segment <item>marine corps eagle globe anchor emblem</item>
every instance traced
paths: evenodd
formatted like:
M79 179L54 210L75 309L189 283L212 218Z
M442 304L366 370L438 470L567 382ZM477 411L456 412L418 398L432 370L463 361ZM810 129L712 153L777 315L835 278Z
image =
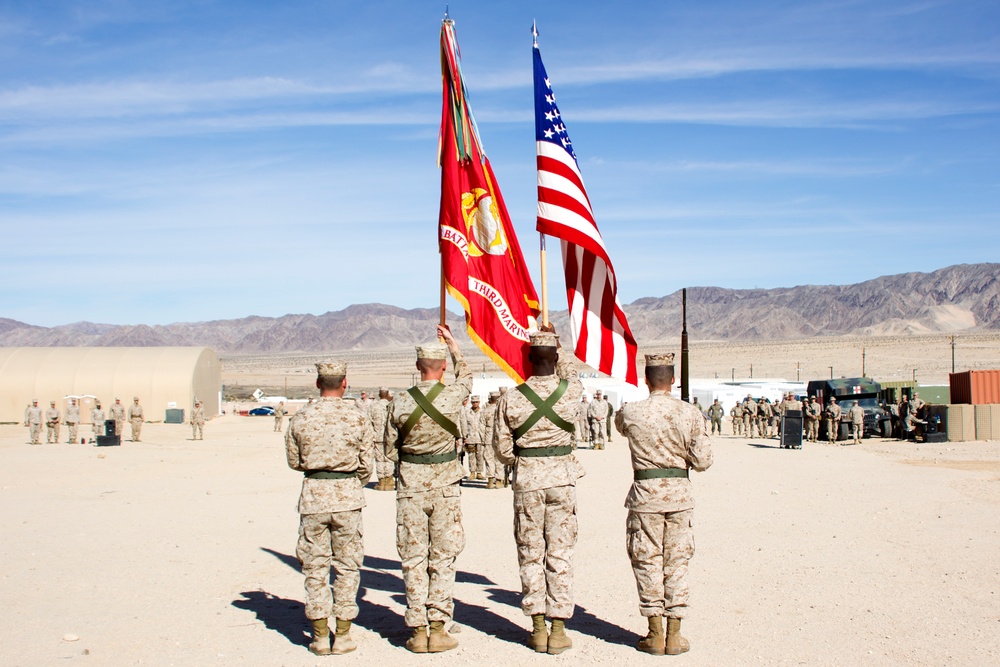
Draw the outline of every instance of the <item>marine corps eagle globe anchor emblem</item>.
M477 257L487 254L492 255L505 255L508 249L508 242L502 225L499 220L499 213L490 191L479 188L473 188L471 192L467 192L462 195L462 210L466 228L467 237L470 242L468 250L470 256Z

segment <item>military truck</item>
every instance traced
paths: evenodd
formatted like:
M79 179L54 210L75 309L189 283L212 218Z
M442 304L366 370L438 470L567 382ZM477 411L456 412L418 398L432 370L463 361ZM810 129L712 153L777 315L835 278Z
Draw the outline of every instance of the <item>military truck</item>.
M807 391L809 397L815 397L820 404L825 407L830 397L834 397L842 409L843 413L837 437L838 440L848 439L850 431L850 424L847 414L851 402L856 400L864 410L864 436L879 436L887 438L891 436L891 419L889 413L885 411L879 402L881 389L880 384L868 378L841 378L828 380L816 380L808 382ZM825 418L820 423L820 438L827 440Z

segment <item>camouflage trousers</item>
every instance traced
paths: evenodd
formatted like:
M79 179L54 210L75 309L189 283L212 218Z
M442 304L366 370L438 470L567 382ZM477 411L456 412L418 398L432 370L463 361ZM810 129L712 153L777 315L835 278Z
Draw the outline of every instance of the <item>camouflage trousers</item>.
M455 578L455 558L464 550L465 538L462 523L460 488L457 482L445 487L415 494L411 497L397 497L397 545L406 593L407 607L404 618L407 627L427 626L429 621L449 621L454 615L453 589Z
M741 435L743 431L743 424L742 417L733 417L732 422L732 427L734 435Z
M606 445L605 426L605 421L603 420L593 419L591 423L592 428L591 431L591 444L596 447L599 442L602 447Z
M721 418L711 418L711 434L717 434L721 435L722 427L722 422Z
M68 436L68 442L74 444L78 444L78 423L74 422L67 422Z
M816 442L818 438L818 419L805 419L805 429L807 441Z
M334 617L338 619L353 620L358 614L357 596L360 582L359 570L364 558L362 518L361 509L333 513L301 515L296 555L302 564L306 593L305 616L311 620ZM332 596L329 581L331 563L335 573Z
M279 433L282 429L282 424L283 416L277 416L277 414L274 418L274 431Z
M469 466L470 475L474 473L481 474L485 474L486 463L485 458L486 454L485 452L486 446L481 443L475 443L471 445L474 449L470 455Z
M743 433L745 437L753 437L753 423L754 421L752 417L744 413L743 420Z
M496 454L495 456L495 451L491 444L485 444L478 449L482 453L483 469L487 478L497 478L498 476Z
M577 444L585 444L589 443L590 434L590 430L587 418L579 418L576 422L575 436Z
M40 444L41 424L31 423L33 424L29 424L29 430L30 440L31 444Z
M140 439L143 422L141 419L132 419L130 421L132 437L132 441L139 443Z
M572 617L574 609L572 590L573 578L571 561L578 534L575 486L566 486L514 493L514 529L522 588L522 610L525 615L544 614L551 618L566 619Z
M636 581L641 615L646 617L665 616L672 618L684 618L689 601L689 590L687 578L689 562L695 551L694 535L692 525L693 509L678 512L654 513L628 511L626 545Z
M826 419L825 422L826 424L827 440L832 443L837 440L839 427L839 422L832 419Z
M123 421L115 420L115 435L122 437L124 437L124 426L125 422Z
M860 424L852 423L852 435L854 444L859 444L862 442L864 430L864 425Z
M192 428L193 439L203 439L203 424L195 422L191 424Z
M60 424L48 425L47 423L47 442L51 444L52 442L58 443L60 435Z
M394 477L395 471L395 464L386 457L381 441L377 438L374 447L374 453L376 473L377 478L381 479Z

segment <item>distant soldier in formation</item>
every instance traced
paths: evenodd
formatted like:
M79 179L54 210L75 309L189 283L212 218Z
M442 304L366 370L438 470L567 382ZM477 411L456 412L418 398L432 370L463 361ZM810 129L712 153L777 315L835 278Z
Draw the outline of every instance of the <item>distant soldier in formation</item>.
M810 399L804 410L804 416L806 428L807 440L814 443L818 441L819 423L823 411L815 396Z
M198 440L203 440L203 429L205 422L205 416L201 401L196 401L194 409L190 421L193 433L193 439Z
M574 424L583 387L568 356L558 354L558 339L552 327L531 335L529 356L534 374L514 390L508 392L499 400L493 443L500 463L514 466L514 529L522 591L522 612L533 619L528 644L534 651L556 655L572 647L572 642L565 632L565 623L574 613L572 557L577 538L576 480L585 474L576 461ZM551 620L551 634L546 626L546 616Z
M722 420L725 414L723 407L719 403L718 399L715 399L712 405L708 409L708 415L711 425L711 434L714 435L716 434L721 435L721 428Z
M744 431L743 426L743 409L741 404L738 401L730 411L732 419L733 434L737 436L743 435Z
M115 398L115 402L111 407L109 413L109 418L115 421L115 435L122 437L124 434L124 425L126 418L126 408L121 402L119 398Z
M835 397L831 396L825 409L824 413L828 442L835 445L838 435L839 425L842 415L841 407L837 403Z
M758 404L758 430L761 437L767 438L771 437L771 422L773 415L773 407L767 399L762 398Z
M105 414L100 402L97 401L94 408L91 411L91 418L93 435L95 440L97 436L105 435Z
M144 420L143 409L139 402L139 397L134 397L133 405L128 408L127 416L130 423L132 439L133 442L140 442L141 431Z
M487 406L482 410L481 423L483 446L478 450L482 452L482 470L484 470L487 481L487 489L501 488L497 483L498 476L498 469L495 451L492 445L494 434L497 404L501 394L498 390L489 393L489 400ZM483 479L484 475L480 474L479 479Z
M753 400L752 396L748 393L742 404L744 427L744 433L745 437L750 438L754 437L754 428L757 417L757 403Z
M487 445L483 433L484 427L483 423L484 413L480 406L481 402L479 395L475 395L470 398L471 406L466 406L460 416L460 425L464 439L464 449L468 460L469 480L476 480L481 478L480 473L485 468L485 449Z
M704 471L712 464L713 458L703 417L693 406L674 398L670 393L674 378L673 353L658 355L646 355L645 376L650 392L649 398L624 405L616 417L616 428L629 440L634 480L625 503L627 508L626 543L638 589L640 612L648 620L648 634L637 643L638 650L655 655L677 655L689 650L689 643L680 633L681 619L685 618L689 597L687 576L689 562L695 551L693 528L693 498L688 470ZM666 633L661 619L665 616L667 620Z
M911 413L917 415L920 411L926 404L919 396L919 392L915 392L909 402L909 409Z
M605 421L606 426L606 430L607 442L610 443L612 442L612 432L614 411L612 403L606 399L608 406L607 417Z
M378 399L370 401L368 412L376 438L374 445L375 472L378 479L374 490L387 491L395 490L394 464L386 457L382 441L385 430L385 425L390 405L390 393L388 389L380 386Z
M76 399L71 399L71 403L66 409L65 421L68 429L68 444L78 444L78 428L80 420L80 413Z
M274 431L279 433L282 429L282 425L283 419L287 413L284 402L282 400L274 410Z
M473 380L472 372L450 331L439 325L437 333L448 345L418 346L416 366L421 379L417 385L395 396L385 432L386 455L399 463L397 490L397 545L406 592L407 608L403 619L413 633L404 646L413 653L443 652L457 647L458 643L446 630L454 614L453 590L455 578L455 560L464 548L465 538L461 518L461 481L465 473L457 459L456 442L459 432L456 422L464 399L469 396ZM455 382L446 386L440 382L447 368L446 356L449 350L455 367Z
M316 384L321 396L313 406L299 411L291 418L285 439L288 466L304 473L299 503L300 524L296 555L302 566L306 594L305 615L312 623L312 640L308 650L317 655L344 654L357 649L349 631L359 611L357 597L364 554L361 511L365 504L363 486L372 474L373 463L372 448L375 438L370 419L342 399L347 387L347 365L338 361L318 362ZM336 620L332 649L329 624L332 615ZM329 578L331 563L335 572L332 597Z
M61 416L60 412L56 407L55 401L50 401L50 408L45 411L45 421L47 429L47 444L59 443L60 431Z
M605 432L608 409L608 403L604 399L601 390L596 390L594 399L590 404L588 415L591 427L591 442L594 449L601 450L605 449Z
M850 419L852 431L853 445L861 444L864 430L864 409L859 405L857 401L853 401L847 415Z
M591 445L591 436L589 424L589 404L587 394L581 395L581 400L578 406L578 410L576 422L576 441L578 445Z
M40 436L43 420L43 414L41 409L38 405L38 400L34 399L31 405L27 410L25 416L25 426L29 428L30 443L33 445L40 445Z

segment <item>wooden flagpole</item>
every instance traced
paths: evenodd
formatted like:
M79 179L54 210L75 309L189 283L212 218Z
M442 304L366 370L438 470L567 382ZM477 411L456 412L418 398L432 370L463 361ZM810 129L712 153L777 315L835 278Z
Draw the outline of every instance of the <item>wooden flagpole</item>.
M542 324L547 327L549 323L548 314L548 301L547 278L546 246L545 235L540 232L540 262L541 284L541 296Z

